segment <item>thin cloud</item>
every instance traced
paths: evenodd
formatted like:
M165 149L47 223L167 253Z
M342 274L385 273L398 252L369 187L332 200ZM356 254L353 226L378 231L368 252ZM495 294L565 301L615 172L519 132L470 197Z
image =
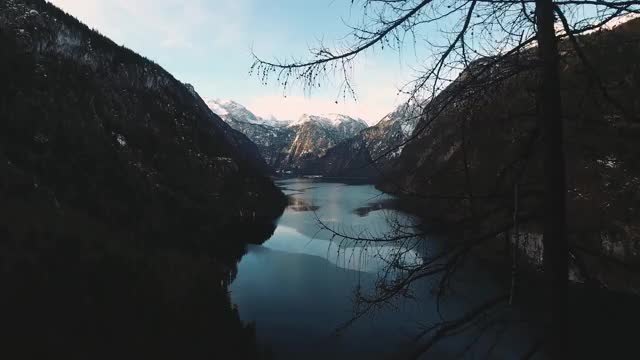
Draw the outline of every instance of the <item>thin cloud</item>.
M240 41L247 35L246 30L249 22L248 15L251 3L247 0L223 0L215 2L215 7L208 6L203 0L182 1L177 0L50 0L53 4L63 9L95 29L119 42L135 47L135 42L143 44L151 40L165 48L174 49L191 49L200 46L224 47Z

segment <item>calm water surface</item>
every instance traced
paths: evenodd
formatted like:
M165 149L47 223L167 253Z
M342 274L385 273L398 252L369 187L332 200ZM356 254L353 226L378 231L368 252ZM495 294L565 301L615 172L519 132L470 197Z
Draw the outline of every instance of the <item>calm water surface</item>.
M400 223L407 232L414 221L410 216L394 210L386 210L374 206L391 198L369 185L351 185L306 179L289 179L277 183L291 199L272 237L261 246L251 246L238 265L237 275L230 288L232 300L237 306L243 320L255 323L259 341L269 346L278 358L302 359L315 358L350 359L363 358L374 359L390 357L407 348L412 338L424 328L440 320L432 287L436 279L427 279L414 286L415 300L401 299L357 321L342 331L337 332L353 315L355 290L359 288L364 292L373 291L376 278L385 267L385 260L402 250L404 262L420 262L422 257L438 249L440 242L435 239L402 245L409 248L398 248L399 244L380 243L365 245L360 242L338 241L328 230L320 230L319 220L331 227L352 235L368 236L386 234ZM483 358L496 341L502 339L490 354L491 359L508 359L521 357L530 340L525 329L512 325L507 328L496 327L483 333L471 331L441 343L428 354L427 358L443 359L464 358ZM498 285L492 277L479 269L467 268L455 279L454 293L443 300L440 312L445 319L454 318L473 306L487 300L498 291ZM473 350L460 355L462 349L477 338Z

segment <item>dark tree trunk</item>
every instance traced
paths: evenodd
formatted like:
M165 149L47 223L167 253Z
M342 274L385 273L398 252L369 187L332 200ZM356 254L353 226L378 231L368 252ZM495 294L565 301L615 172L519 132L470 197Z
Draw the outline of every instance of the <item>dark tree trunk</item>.
M566 234L566 211L565 198L566 194L561 97L558 65L559 61L558 47L554 25L554 7L553 0L536 0L536 12L538 52L540 62L539 83L537 102L538 121L542 131L545 179L544 250L544 270L549 288L548 304L550 317L547 322L545 343L549 355L554 359L568 359L568 244Z

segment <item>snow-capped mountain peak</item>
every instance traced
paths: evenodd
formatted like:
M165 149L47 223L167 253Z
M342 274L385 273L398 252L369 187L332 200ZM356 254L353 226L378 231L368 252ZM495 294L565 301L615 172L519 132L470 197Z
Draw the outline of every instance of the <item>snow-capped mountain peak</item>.
M366 122L359 118L355 119L346 115L340 114L331 113L327 114L317 115L304 114L296 120L289 123L289 127L298 126L308 122L316 122L328 126L333 127L337 127L347 123L358 123L364 125L364 128L368 126Z
M211 110L218 115L233 128L243 133L257 145L268 164L278 171L288 171L292 169L302 170L311 162L323 155L327 150L340 142L352 137L368 127L365 121L340 114L333 114L315 115L305 114L294 121L281 121L272 116L265 118L257 116L240 104L231 100L207 99L206 103Z
M260 123L259 118L254 114L243 106L238 103L231 100L213 99L207 99L206 102L210 109L215 113L220 116L221 116L225 121L227 117L233 117L237 121L242 121L252 123Z
M206 102L207 106L216 114L220 116L223 120L227 121L231 120L253 124L262 125L266 125L274 127L280 127L285 126L289 123L279 120L272 116L268 118L263 118L256 115L242 105L232 100L224 99L207 99Z
M225 117L224 116L229 114L229 112L215 100L211 99L207 99L206 102L207 106L216 114L221 117Z
M345 122L353 121L364 124L366 126L368 126L366 122L360 118L354 118L341 114L329 113L331 114L326 114L322 116L326 118L327 119L335 126L339 125Z

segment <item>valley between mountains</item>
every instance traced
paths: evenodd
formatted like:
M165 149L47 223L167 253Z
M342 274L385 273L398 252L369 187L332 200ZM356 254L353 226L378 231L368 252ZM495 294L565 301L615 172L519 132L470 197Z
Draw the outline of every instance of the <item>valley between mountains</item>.
M624 352L637 352L635 328L640 320L640 76L640 18L633 16L571 38L551 35L557 42L561 122L563 186L554 199L562 203L562 237L560 258L563 271L551 271L553 282L546 278L545 221L555 208L546 206L549 157L538 114L539 50L532 44L513 53L484 56L463 65L444 89L420 103L406 102L379 119L363 119L342 114L305 114L293 119L263 118L236 101L209 98L203 94L155 62L110 39L47 0L0 0L0 355L1 359L175 359L372 358L424 350L412 358L519 358L533 347L532 359L550 358L542 351L550 305L562 318L569 356L552 358L630 358ZM412 1L365 1L386 4L397 12ZM552 283L565 286L559 296L547 296ZM335 336L346 322L353 338ZM494 3L472 1L468 7L483 6ZM534 2L522 3L525 16Z
M377 178L392 160L398 157L402 149L402 145L409 137L413 131L418 118L418 107L403 105L380 120L374 126L368 126L366 121L339 114L310 115L306 114L295 120L266 119L257 116L244 106L233 101L208 99L206 102L210 109L236 130L240 131L256 144L265 160L276 174L285 175L319 175L333 177L347 177L367 179L371 180Z

